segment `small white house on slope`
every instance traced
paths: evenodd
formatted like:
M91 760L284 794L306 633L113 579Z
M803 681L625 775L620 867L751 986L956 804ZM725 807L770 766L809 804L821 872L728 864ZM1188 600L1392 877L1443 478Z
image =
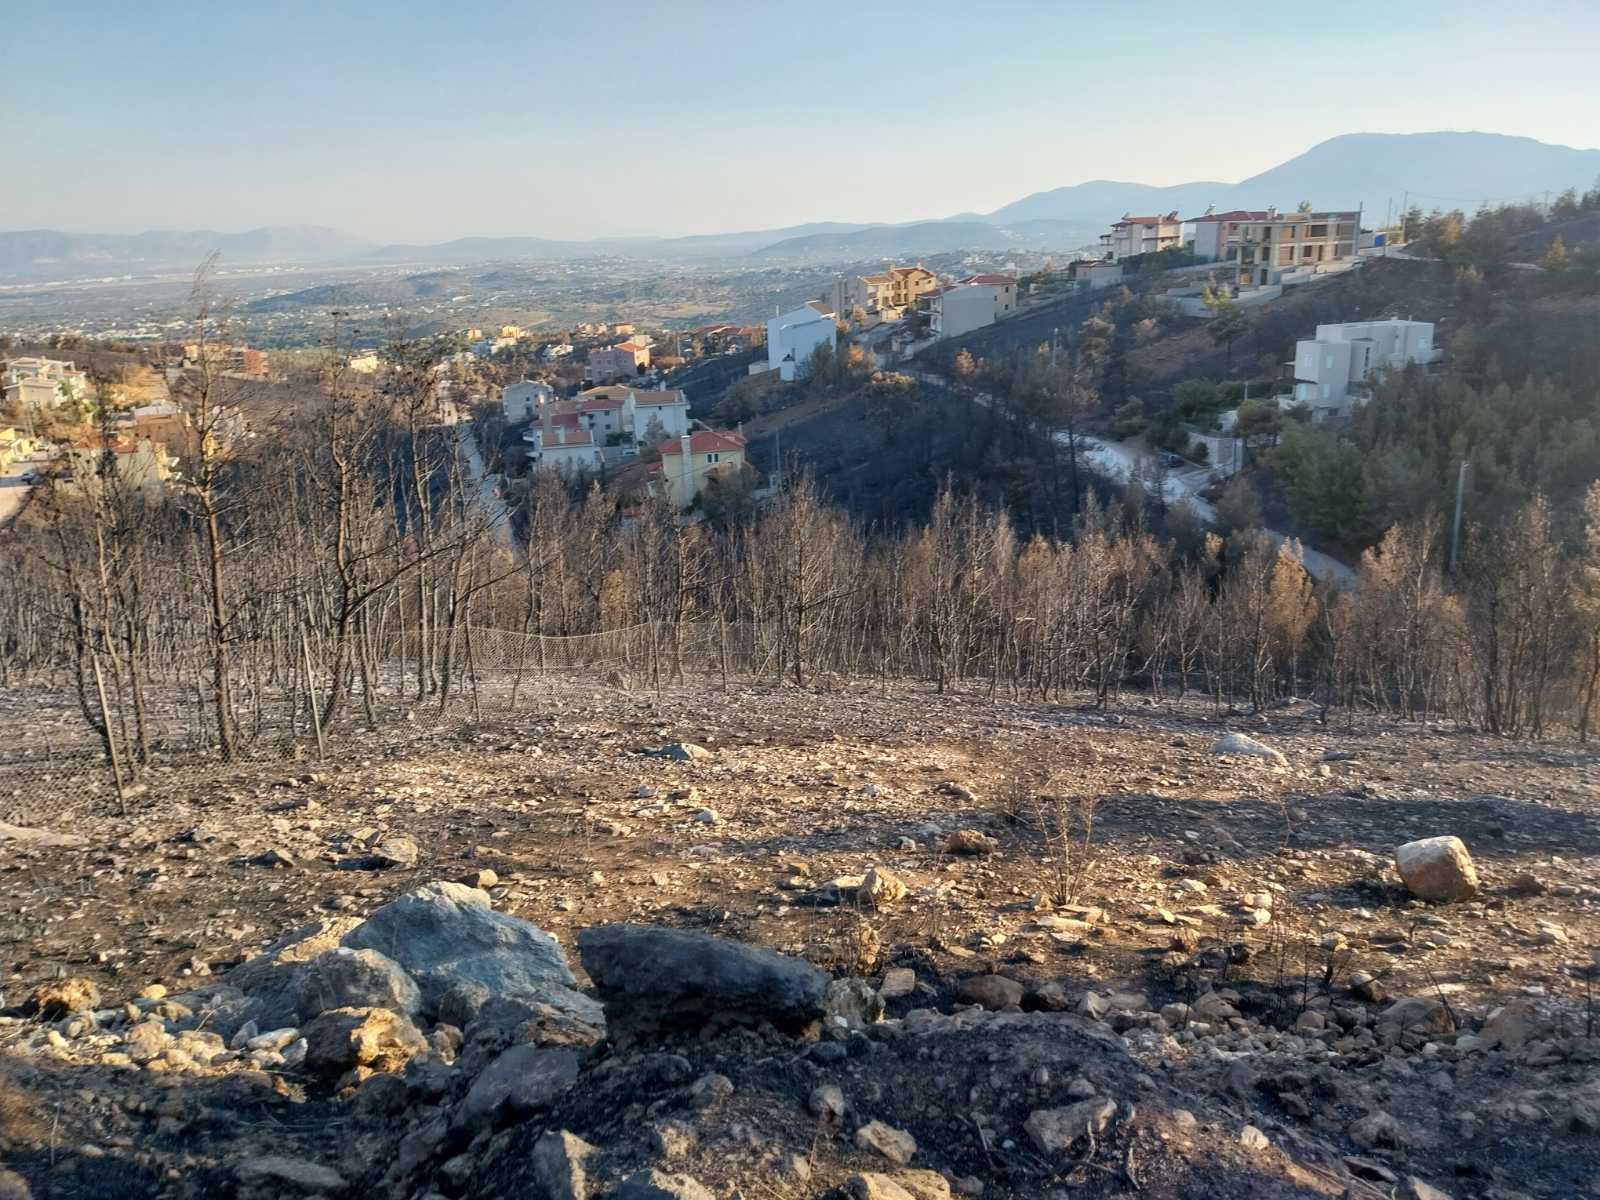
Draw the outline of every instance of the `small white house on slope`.
M822 301L813 301L804 306L773 318L767 322L767 341L769 369L777 369L783 381L793 381L818 347L827 344L831 349L836 343L837 329L835 316Z

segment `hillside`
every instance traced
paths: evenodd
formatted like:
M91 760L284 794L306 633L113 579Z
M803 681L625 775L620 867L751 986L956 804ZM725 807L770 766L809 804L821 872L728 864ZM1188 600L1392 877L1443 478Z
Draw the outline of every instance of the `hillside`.
M927 222L910 225L879 227L855 232L819 234L787 239L765 246L751 256L762 260L819 261L843 262L858 259L927 255L961 250L1000 251L1011 249L1072 249L1095 237L1096 228L1086 223L1048 220L1028 220L1002 223L974 220Z
M1480 201L1539 198L1573 187L1583 190L1600 177L1600 150L1576 149L1503 134L1431 132L1410 134L1357 133L1334 137L1279 165L1239 182L1204 181L1161 187L1138 183L1098 180L1032 194L986 214L965 213L941 220L893 224L816 222L782 228L679 237L642 237L569 240L524 236L462 238L438 243L374 245L358 236L313 226L271 227L233 234L198 231L126 235L72 234L46 230L0 233L0 278L48 279L191 267L213 249L221 250L226 265L278 263L453 263L522 258L570 260L603 255L689 262L754 254L771 260L830 261L923 254L960 249L1051 248L1081 246L1124 212L1176 211L1189 218L1208 207L1289 207L1308 199L1320 207L1356 208L1379 214L1409 197L1419 205L1474 208Z
M13 844L11 992L60 1006L41 1017L7 1016L0 1072L0 1185L51 1200L429 1196L550 1196L693 1200L733 1196L1031 1200L1059 1194L1090 1200L1435 1200L1442 1195L1563 1200L1600 1192L1599 1109L1581 979L1595 938L1595 761L1563 750L1527 755L1461 731L1360 722L1332 731L1302 705L1226 722L1194 703L1112 702L1108 711L853 683L829 690L687 683L644 692L552 675L539 685L536 715L505 713L502 694L472 723L401 721L326 765L240 764L212 778L173 771L121 816L101 802L76 837ZM1397 845L1437 833L1463 837L1476 863L1477 896L1450 904L1412 898L1392 864ZM1214 753L1219 736L1242 728L1282 760ZM1094 820L1065 863L1051 830Z
M51 230L0 232L0 278L38 279L135 272L174 267L192 268L214 250L220 252L226 265L281 263L324 263L351 257L371 247L365 240L337 230L301 225L258 228L240 233L205 231L167 232L157 231L126 235L65 233Z
M1411 134L1356 133L1331 138L1288 161L1237 183L1209 182L1160 187L1102 180L1040 192L993 211L985 218L992 221L1031 219L1104 222L1126 212L1179 212L1179 217L1192 217L1207 208L1290 208L1304 199L1321 208L1353 209L1364 204L1367 212L1381 214L1391 201L1397 211L1407 195L1426 210L1436 206L1474 208L1480 203L1539 198L1572 187L1582 190L1600 177L1600 151L1545 144L1529 138L1487 133L1432 132Z

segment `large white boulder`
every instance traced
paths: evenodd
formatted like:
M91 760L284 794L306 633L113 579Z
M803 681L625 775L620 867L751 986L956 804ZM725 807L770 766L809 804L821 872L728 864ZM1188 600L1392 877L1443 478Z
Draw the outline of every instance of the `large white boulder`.
M1395 852L1395 861L1401 877L1411 894L1421 899L1435 901L1454 901L1468 899L1477 894L1479 883L1474 865L1466 846L1458 837L1447 835L1418 840L1401 845Z
M1212 753L1220 755L1233 755L1259 758L1280 766L1287 766L1287 759L1281 752L1247 735L1239 733L1230 733L1216 742L1212 748Z

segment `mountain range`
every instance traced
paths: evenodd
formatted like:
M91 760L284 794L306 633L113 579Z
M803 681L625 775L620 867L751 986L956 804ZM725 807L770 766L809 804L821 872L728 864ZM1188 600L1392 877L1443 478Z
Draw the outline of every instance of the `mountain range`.
M1396 211L1408 200L1425 208L1475 208L1481 203L1545 198L1570 187L1587 188L1600 176L1600 150L1576 149L1498 133L1433 132L1410 134L1355 133L1334 137L1275 167L1237 183L1202 181L1166 187L1102 179L1035 193L986 214L964 213L939 220L892 224L815 223L785 228L683 237L604 238L582 241L521 237L475 237L422 245L382 245L340 230L305 225L275 226L233 234L210 231L78 234L47 230L0 232L0 279L37 280L132 274L191 267L215 249L225 266L312 264L320 265L453 264L510 259L566 260L603 255L686 262L754 256L767 263L839 262L967 249L1070 248L1084 244L1125 212L1172 212L1191 218L1207 209L1290 207L1305 199L1326 210L1364 207L1370 215Z

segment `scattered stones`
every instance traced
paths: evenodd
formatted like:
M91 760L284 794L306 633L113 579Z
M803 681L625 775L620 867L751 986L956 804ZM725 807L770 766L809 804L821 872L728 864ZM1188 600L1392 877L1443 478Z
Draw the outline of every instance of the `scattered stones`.
M704 747L693 743L680 742L671 744L652 752L657 756L666 758L676 761L702 761L713 757L713 752Z
M1249 1150L1259 1152L1270 1148L1271 1144L1270 1140L1264 1132L1254 1125L1246 1124L1241 1128L1238 1138L1240 1144Z
M1412 895L1425 900L1447 902L1470 899L1477 894L1479 883L1474 865L1466 846L1459 838L1447 835L1418 840L1401 845L1395 852L1395 862L1403 881Z
M882 998L869 982L858 977L830 980L825 994L824 1005L828 1020L845 1029L856 1030L881 1020L884 1014L884 1004Z
M1091 1097L1066 1107L1035 1110L1029 1116L1022 1127L1040 1153L1051 1155L1065 1154L1080 1138L1092 1133L1097 1136L1105 1130L1117 1113L1117 1103L1105 1097Z
M100 990L92 980L80 977L71 977L39 986L33 991L24 1007L27 1013L46 1019L54 1019L74 1013L95 1010L100 1004Z
M631 1176L614 1192L612 1200L716 1200L714 1194L688 1174L669 1174L656 1169L651 1169Z
M857 1147L863 1150L874 1152L902 1166L908 1165L917 1151L917 1143L909 1132L894 1128L878 1120L873 1120L856 1129L854 1140Z
M945 843L945 853L961 856L984 856L994 853L998 848L998 842L994 838L973 829L961 829L950 834Z
M487 868L481 868L467 873L456 880L464 886L486 891L498 885L499 877L495 870Z
M904 900L908 894L908 889L904 882L886 868L872 867L864 876L858 895L862 905L872 908L884 908Z
M1020 1006L1024 995L1024 985L1000 975L988 974L969 977L958 985L957 996L962 1002L978 1004L989 1011L999 1011L1007 1008Z
M546 1131L535 1143L531 1158L535 1178L550 1200L587 1200L591 1190L586 1164L597 1152L597 1148L568 1131Z
M275 1196L297 1192L305 1194L342 1193L346 1187L346 1181L340 1173L332 1168L302 1159L276 1156L260 1156L241 1160L234 1168L234 1175L241 1185L259 1188Z
M914 970L907 968L893 968L885 972L882 982L878 990L881 998L887 1000L899 999L911 995L916 987L916 975Z
M846 1100L841 1089L833 1084L821 1084L813 1089L808 1101L811 1112L825 1124L836 1125L842 1122L847 1110Z
M758 947L705 934L644 925L603 925L582 930L577 941L583 964L603 1000L612 1037L637 1036L664 1030L701 1028L712 1020L767 1021L785 1032L797 1032L824 1016L828 976L805 962Z
M376 844L369 853L367 861L369 865L377 869L412 869L418 864L419 852L417 844L411 837L393 836L384 839Z
M451 1123L458 1129L476 1130L493 1122L503 1109L521 1117L547 1109L569 1089L578 1077L580 1063L576 1052L567 1047L547 1048L524 1044L510 1047L480 1073L456 1110Z
M1288 760L1281 752L1247 735L1239 733L1229 733L1219 740L1211 747L1211 753L1218 755L1246 756L1265 760L1279 766L1287 766Z
M406 1016L381 1008L345 1008L322 1013L302 1030L307 1046L305 1060L306 1069L316 1074L337 1075L354 1067L366 1067L379 1071L399 1071L413 1056L427 1049L426 1039Z
M926 1170L903 1170L892 1175L870 1172L856 1173L845 1182L844 1191L853 1200L950 1200L951 1184L939 1173Z

